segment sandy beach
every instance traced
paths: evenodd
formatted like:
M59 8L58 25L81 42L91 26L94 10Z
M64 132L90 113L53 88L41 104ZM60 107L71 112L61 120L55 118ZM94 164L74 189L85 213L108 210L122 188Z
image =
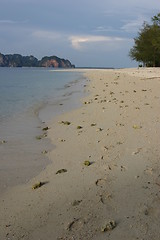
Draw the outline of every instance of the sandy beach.
M160 86L160 69L150 68L133 69L83 70L87 80L84 90L89 95L82 100L82 107L56 117L47 127L47 137L51 139L54 149L46 154L51 162L42 172L26 184L16 186L9 189L0 196L0 239L17 240L21 239L28 240L107 240L155 240L159 239L160 233L159 223L160 213L160 146L159 142L160 132L160 96L159 92Z

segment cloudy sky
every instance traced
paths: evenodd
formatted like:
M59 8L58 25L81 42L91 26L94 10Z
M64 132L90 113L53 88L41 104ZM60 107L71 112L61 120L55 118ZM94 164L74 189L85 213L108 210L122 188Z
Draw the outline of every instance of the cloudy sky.
M90 0L0 0L0 52L4 54L13 53L19 53L23 55L33 55L39 59L43 56L57 55L58 57L67 58L78 67L133 67L138 65L129 59L128 54L129 50L134 44L133 38L137 36L137 32L141 27L144 21L150 22L151 17L160 12L160 4L159 0Z

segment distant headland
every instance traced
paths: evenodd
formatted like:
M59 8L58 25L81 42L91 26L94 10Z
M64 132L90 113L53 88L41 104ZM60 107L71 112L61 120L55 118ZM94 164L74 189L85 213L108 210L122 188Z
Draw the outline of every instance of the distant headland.
M71 62L70 61L66 59L62 59L56 56L46 56L39 60L35 57L31 55L32 56L23 56L19 54L9 54L5 55L0 53L0 67L44 67L63 68L75 68L75 65L71 64Z

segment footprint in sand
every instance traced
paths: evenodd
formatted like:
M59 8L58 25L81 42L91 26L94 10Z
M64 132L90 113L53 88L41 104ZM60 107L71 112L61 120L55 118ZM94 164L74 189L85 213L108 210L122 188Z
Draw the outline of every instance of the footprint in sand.
M95 186L100 186L101 187L107 184L107 180L105 179L97 179L95 183L97 185Z
M106 194L106 192L100 195L100 201L104 204L108 204L109 202L112 198L112 194L111 194L107 192Z
M159 222L160 214L160 207L159 209L160 203L160 199L158 198L157 198L153 200L150 206L149 205L147 210L148 212L148 216L149 214L151 218L152 216L152 219L153 223L157 223L158 220Z
M67 230L72 231L76 231L80 229L84 226L85 222L84 220L80 218L81 219L75 219L71 222L68 224Z

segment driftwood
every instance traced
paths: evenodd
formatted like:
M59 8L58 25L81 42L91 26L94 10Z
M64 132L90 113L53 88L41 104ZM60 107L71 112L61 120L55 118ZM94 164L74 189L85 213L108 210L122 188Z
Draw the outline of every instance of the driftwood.
M141 79L142 80L146 80L155 79L159 78L160 80L160 76L158 77L145 78Z

